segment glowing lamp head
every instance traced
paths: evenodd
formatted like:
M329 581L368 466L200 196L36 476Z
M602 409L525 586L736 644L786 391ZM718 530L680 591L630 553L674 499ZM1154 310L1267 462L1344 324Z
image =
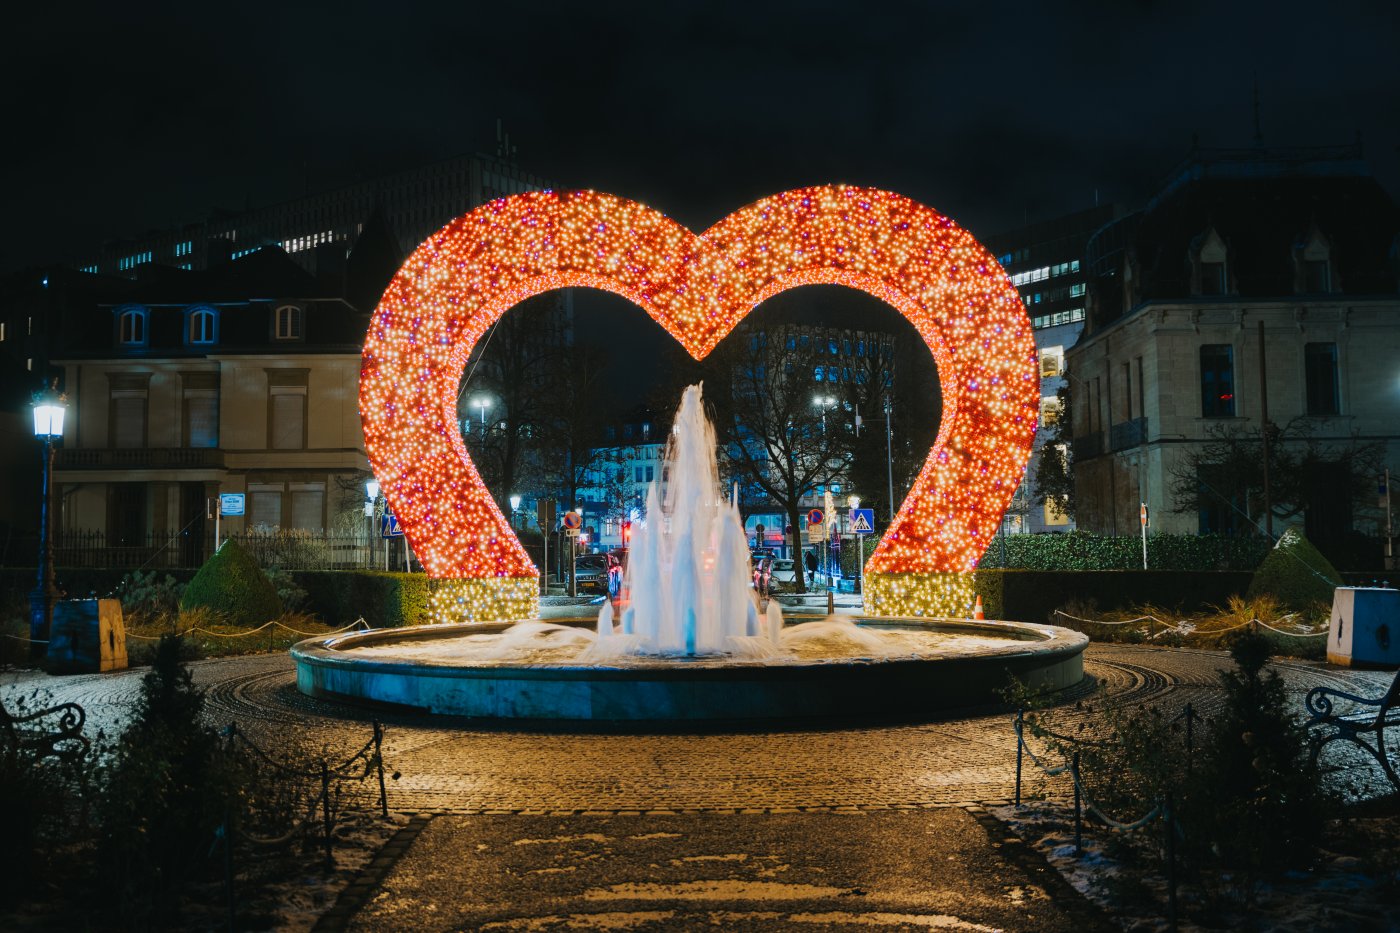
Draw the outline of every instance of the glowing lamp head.
M33 404L34 426L35 437L53 438L62 436L67 405L65 396L58 393L55 387L51 387L36 396Z
M509 497L509 501L512 511L519 511L522 501L522 497L519 495L513 495Z
M368 499L372 502L378 498L380 491L380 485L376 479L372 478L366 482L365 487Z
M848 501L849 507L852 509L858 509L861 501L861 496L853 494L849 496Z

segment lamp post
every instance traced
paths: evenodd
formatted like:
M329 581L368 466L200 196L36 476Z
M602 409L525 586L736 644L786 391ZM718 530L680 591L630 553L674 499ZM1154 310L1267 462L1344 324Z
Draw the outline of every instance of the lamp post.
M509 501L511 508L511 527L513 531L517 530L516 526L517 522L517 515L522 502L522 497L518 494L509 496Z
M853 525L855 516L854 511L859 508L861 499L859 495L852 494L848 498L848 504L850 511L848 515L848 522L852 523L852 542L856 549L856 561L857 579L856 584L857 590L861 592L862 605L863 607L863 564L864 560L863 545L863 536L856 533Z
M372 565L374 558L373 549L374 531L374 521L379 512L379 501L380 485L376 479L372 477L365 484L367 499L364 510L366 516L369 521L368 564ZM387 541L386 543L386 569L387 567Z
M56 382L34 398L34 436L44 438L41 504L40 542L39 565L35 589L30 596L31 622L31 657L40 657L45 653L50 636L53 608L57 595L54 581L52 483L54 452L53 439L62 436L66 410L66 397L57 392Z
M826 411L835 404L836 398L829 396L819 396L813 396L813 406L821 410L822 425L823 435L826 431Z
M489 396L485 395L475 395L470 402L471 405L480 409L480 417L481 431L484 438L486 431L486 412L491 406L491 400Z

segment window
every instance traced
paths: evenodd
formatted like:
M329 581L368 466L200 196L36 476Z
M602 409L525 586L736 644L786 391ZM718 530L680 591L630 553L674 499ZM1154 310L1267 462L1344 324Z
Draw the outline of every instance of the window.
M325 483L290 483L291 516L287 527L316 531L322 531L325 526Z
M268 445L272 450L305 449L307 445L307 381L308 371L303 369L268 369L269 390Z
M217 342L217 314L212 308L203 307L192 309L187 316L187 342L191 345L211 345Z
M1339 414L1339 390L1337 344L1333 343L1306 343L1305 348L1305 371L1307 414L1314 416L1327 416Z
M275 313L275 338L279 340L302 340L302 308L292 305L284 305L276 308Z
M634 473L634 481L639 483L644 481L644 468L641 466L636 466Z
M1319 294L1328 293L1330 289L1330 272L1328 260L1307 260L1303 263L1304 283L1304 289L1305 293Z
M1200 352L1202 416L1207 418L1220 417L1232 417L1236 414L1233 379L1233 347L1227 344L1221 345L1202 345Z
M284 487L281 483L248 483L248 495L247 522L251 528L263 527L271 529L280 527L282 519L282 502Z
M645 480L651 483L654 479L654 466L648 465L645 469Z
M202 372L182 373L184 429L183 434L184 446L192 448L213 448L218 446L218 374Z
M1042 378L1052 378L1061 375L1063 364L1063 348L1058 346L1042 349L1040 357L1040 374Z
M1221 262L1201 262L1201 283L1200 294L1206 296L1217 296L1226 294L1226 287L1225 264Z
M1041 398L1040 409L1040 418L1042 426L1048 427L1057 423L1059 416L1059 402L1056 396L1045 396Z
M147 312L145 308L127 308L118 310L118 343L123 346L145 346L147 342Z
M6 322L0 321L0 342L4 342L6 338Z
M146 446L149 373L109 373L108 380L110 397L108 431L108 446L116 448L140 448Z

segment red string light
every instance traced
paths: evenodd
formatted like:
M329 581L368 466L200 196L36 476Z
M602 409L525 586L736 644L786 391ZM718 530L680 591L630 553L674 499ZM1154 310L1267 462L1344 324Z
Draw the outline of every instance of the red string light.
M360 405L369 461L413 548L431 577L476 580L537 577L536 569L487 491L463 444L457 413L457 384L472 349L499 315L530 296L565 287L592 287L616 293L638 305L700 360L754 307L779 291L806 284L840 284L864 291L899 309L924 339L937 362L944 410L936 443L895 520L867 564L867 574L926 576L971 571L992 538L1023 473L1032 446L1040 393L1033 330L1018 294L995 259L968 233L939 212L891 192L847 186L822 186L784 192L742 208L699 236L642 204L599 192L532 192L490 202L445 226L413 252L390 284L373 316L363 353ZM916 597L908 585L900 585L896 609Z

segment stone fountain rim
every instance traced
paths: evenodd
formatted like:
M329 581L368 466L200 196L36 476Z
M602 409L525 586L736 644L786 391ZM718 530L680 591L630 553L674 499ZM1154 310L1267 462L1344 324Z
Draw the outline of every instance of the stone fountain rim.
M729 676L782 678L832 672L841 669L979 665L993 661L1035 657L1051 663L1081 653L1090 641L1087 635L1063 627L1003 620L979 620L914 617L851 616L857 624L928 629L984 635L1034 643L1024 651L1000 650L921 658L910 657L825 659L766 664L762 661L714 657L648 659L647 663L612 666L576 664L469 665L427 662L420 659L358 658L345 654L345 649L395 642L434 640L472 634L492 634L506 630L520 620L437 624L378 629L312 638L293 645L289 652L298 665L351 669L366 673L403 673L412 670L416 676L469 677L474 679L637 680L713 678L724 679ZM544 620L557 624L592 625L597 619L584 618Z

